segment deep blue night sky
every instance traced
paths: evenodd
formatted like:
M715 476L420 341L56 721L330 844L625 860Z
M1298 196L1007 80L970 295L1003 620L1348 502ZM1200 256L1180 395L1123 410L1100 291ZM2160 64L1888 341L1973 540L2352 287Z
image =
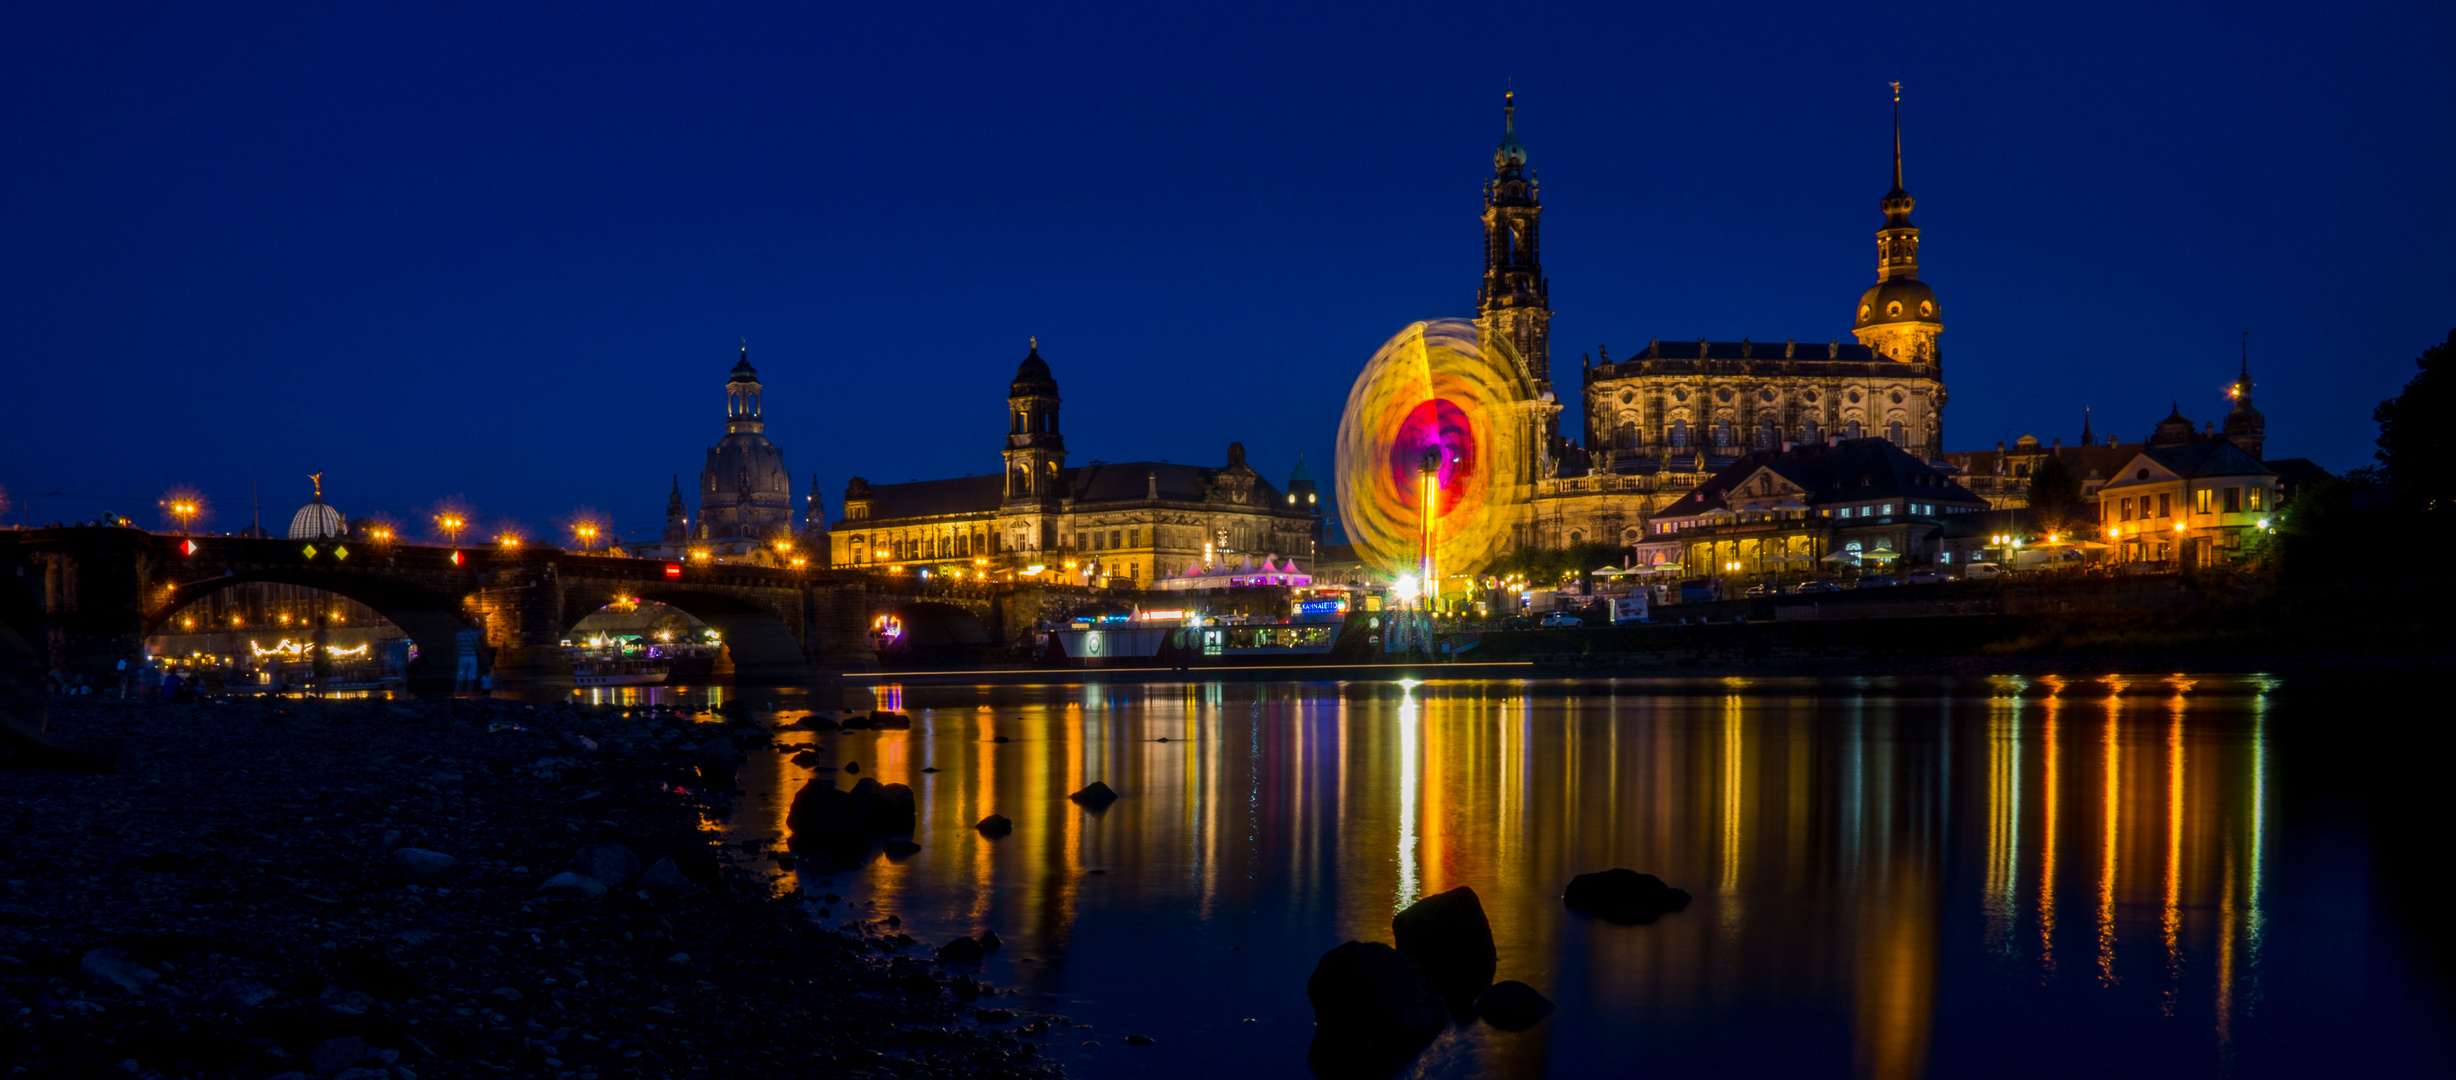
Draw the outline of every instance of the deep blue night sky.
M221 530L245 526L250 480L282 521L317 470L344 511L409 513L458 493L486 515L543 523L585 505L653 534L671 474L694 475L721 428L721 383L743 337L767 382L770 434L835 507L848 476L898 480L996 469L1005 382L1035 334L1064 389L1071 459L1219 461L1234 438L1276 482L1301 452L1326 465L1349 381L1376 344L1414 318L1470 315L1479 266L1479 198L1509 84L1542 182L1558 373L1600 342L1622 357L1654 338L1845 339L1855 297L1870 282L1887 167L1887 80L1901 79L1924 273L1944 304L1948 448L2078 434L2082 409L2135 440L2168 408L2214 420L2245 328L2274 456L2309 456L2336 470L2367 463L2371 409L2456 322L2456 103L2442 68L2456 38L2447 4L2386 4L1737 6L1392 5L1375 14L1252 5L968 10L925 5L444 7L14 4L0 10L0 309L10 407L0 457L17 524L122 512L151 524L154 498L177 483L204 489Z

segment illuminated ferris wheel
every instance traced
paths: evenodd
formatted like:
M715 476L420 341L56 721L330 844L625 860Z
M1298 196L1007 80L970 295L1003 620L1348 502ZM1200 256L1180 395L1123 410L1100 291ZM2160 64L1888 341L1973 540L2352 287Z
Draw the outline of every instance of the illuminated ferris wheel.
M1504 551L1533 486L1541 408L1533 382L1505 341L1481 341L1473 323L1461 319L1413 323L1380 347L1354 383L1339 429L1336 489L1341 520L1362 561L1379 572L1437 593L1441 577L1480 572Z

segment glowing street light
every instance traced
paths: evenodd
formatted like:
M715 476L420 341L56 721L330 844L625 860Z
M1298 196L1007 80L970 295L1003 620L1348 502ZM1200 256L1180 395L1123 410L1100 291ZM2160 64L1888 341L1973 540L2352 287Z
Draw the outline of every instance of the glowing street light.
M594 542L599 534L599 529L595 522L584 520L576 523L572 526L574 534L580 543L581 550L585 552L591 550Z
M458 536L461 530L467 527L468 522L462 514L452 511L446 511L437 515L435 520L437 527L446 533L448 540L453 546L457 546Z
M202 498L183 490L170 493L162 503L165 512L177 522L179 530L183 535L187 532L193 520L203 512Z

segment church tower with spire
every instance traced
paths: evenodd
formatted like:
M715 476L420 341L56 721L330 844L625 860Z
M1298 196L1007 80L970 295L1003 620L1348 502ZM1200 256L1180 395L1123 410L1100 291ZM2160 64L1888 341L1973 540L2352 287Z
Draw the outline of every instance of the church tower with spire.
M2227 389L2235 408L2224 418L2222 429L2225 437L2256 460L2262 460L2265 440L2265 418L2252 404L2252 383L2248 374L2248 330L2243 335L2242 357L2238 377Z
M1477 297L1477 327L1486 340L1507 340L1540 390L1549 391L1549 323L1548 284L1540 260L1540 205L1536 174L1527 167L1528 151L1514 132L1514 91L1508 91L1504 100L1504 136L1494 154L1494 173L1485 184L1483 218L1485 238L1484 271Z
M1065 490L1065 448L1061 430L1059 388L1047 363L1038 356L1036 337L1010 384L1009 428L1004 447L1005 473L1002 516L1027 515L1014 521L1022 533L1021 543L1037 549L1057 546L1055 523Z
M1919 279L1920 230L1910 220L1915 201L1903 185L1899 83L1894 83L1893 183L1880 205L1887 221L1877 233L1880 257L1879 282L1863 293L1852 329L1857 340L1888 359L1902 363L1940 365L1941 310L1932 289Z
M673 483L666 512L666 523L661 538L661 542L672 545L681 545L690 539L689 515L684 498L679 489L678 474L673 479Z

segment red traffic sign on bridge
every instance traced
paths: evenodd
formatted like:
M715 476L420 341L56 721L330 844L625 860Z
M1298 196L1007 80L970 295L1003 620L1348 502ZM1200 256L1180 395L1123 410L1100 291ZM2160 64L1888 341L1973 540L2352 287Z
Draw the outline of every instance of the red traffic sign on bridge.
M669 579L679 579L682 574L682 565L677 562L668 562L664 568L664 576Z

